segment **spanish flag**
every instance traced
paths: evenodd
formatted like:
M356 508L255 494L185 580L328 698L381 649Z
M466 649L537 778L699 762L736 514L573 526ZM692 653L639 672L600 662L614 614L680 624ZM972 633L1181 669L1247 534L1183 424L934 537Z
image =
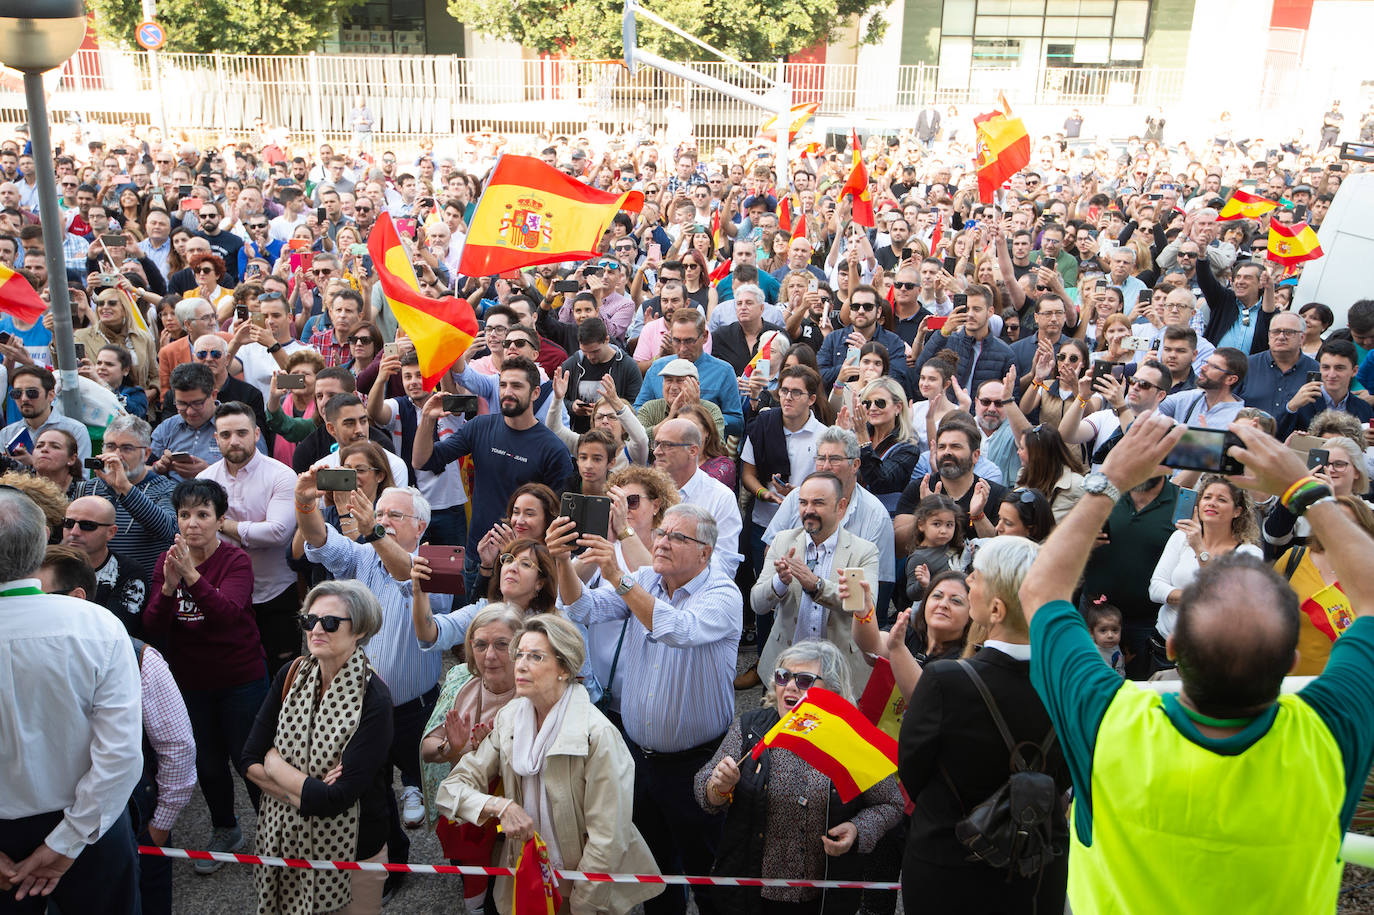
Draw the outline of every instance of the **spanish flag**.
M23 324L33 324L42 316L46 309L45 304L26 276L0 263L0 313L9 314Z
M526 841L522 849L515 869L512 905L512 915L554 915L560 909L563 900L558 887L557 875L551 864L545 842L536 834Z
M789 193L782 196L778 205L778 220L780 228L791 237L806 234L806 223L804 214L798 213L794 219L791 212L791 205L792 195Z
M757 761L765 748L774 747L790 750L831 780L842 800L848 802L897 770L897 742L870 723L859 710L838 695L818 687L812 687L803 699L774 726L751 751L750 756Z
M876 225L872 203L872 199L867 171L862 158L862 151L859 144L856 131L852 127L851 132L852 165L850 174L841 190L841 196L852 195L852 216L855 223L870 228Z
M897 685L890 663L886 658L879 657L875 660L874 667L858 704L860 711L881 731L894 739L898 737L902 720L906 707L906 701Z
M776 331L764 331L761 337L763 341L757 352L745 367L742 374L746 378L752 376L759 362L767 362L771 357L771 346L773 342L780 334Z
M976 135L976 163L980 202L992 204L995 190L1014 174L1030 163L1030 144L1028 134L1021 119L1012 117L1006 99L1001 97L1002 111L978 115L974 119Z
M1317 234L1305 221L1287 225L1275 221L1270 224L1268 243L1269 260L1290 267L1296 264L1322 257L1324 253L1320 245Z
M1311 595L1301 606L1302 612L1307 615L1317 629L1334 641L1347 630L1355 618L1350 600L1341 589L1338 582L1329 585Z
M816 101L792 107L785 118L789 144L803 130L808 121L814 117L820 106ZM785 119L780 115L775 115L763 124L759 131L759 136L765 139L778 140L778 131Z
M1249 218L1257 218L1277 208L1277 204L1272 200L1237 189L1223 207L1217 216L1218 221L1225 221Z
M458 269L466 276L489 276L533 265L599 257L596 249L615 214L621 210L636 212L642 208L644 197L641 191L630 191L617 195L597 190L532 157L503 155L494 167L472 218Z
M389 213L383 212L376 221L369 237L368 250L387 301L399 325L415 345L426 388L432 390L441 377L470 346L478 330L476 317L471 306L464 300L449 296L435 300L422 295L408 252L402 244Z

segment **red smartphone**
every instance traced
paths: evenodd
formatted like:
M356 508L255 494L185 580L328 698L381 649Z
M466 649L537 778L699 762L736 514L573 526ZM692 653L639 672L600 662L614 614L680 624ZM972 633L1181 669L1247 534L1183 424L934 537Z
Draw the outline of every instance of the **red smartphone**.
M422 586L427 593L460 595L464 594L464 580L463 575L465 547L428 544L419 546L419 554L428 560L431 571L431 578Z
M204 200L198 197L188 197L181 200L181 205L184 210L194 211L198 211L203 208Z
M305 239L292 238L287 241L287 249L293 251L300 251L307 250L310 246L309 240Z
M304 251L300 256L300 260L301 268L307 272L309 272L313 265L313 258L314 252L310 251Z
M926 326L927 330L939 330L943 328L948 320L948 316L929 316L926 321Z
M293 253L289 255L289 270L293 273L300 269L302 256L300 253Z

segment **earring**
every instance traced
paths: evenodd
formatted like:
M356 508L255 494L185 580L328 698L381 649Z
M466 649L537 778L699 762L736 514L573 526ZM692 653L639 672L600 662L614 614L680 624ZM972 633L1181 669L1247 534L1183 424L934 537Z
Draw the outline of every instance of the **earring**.
M559 676L558 679L560 681L564 681L568 678L565 676Z

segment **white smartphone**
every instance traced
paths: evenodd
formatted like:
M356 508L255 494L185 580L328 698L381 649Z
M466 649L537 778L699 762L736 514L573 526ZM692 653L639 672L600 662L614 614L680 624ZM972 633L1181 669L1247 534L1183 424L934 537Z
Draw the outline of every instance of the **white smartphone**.
M771 370L771 359L761 359L755 366L754 373L765 382L770 380Z
M1123 339L1121 347L1124 350L1136 352L1149 350L1151 341L1150 337L1142 335L1133 335Z
M844 365L855 365L858 363L860 356L860 348L855 346L849 346L844 363Z
M848 594L843 600L841 609L851 612L862 612L864 608L864 596L862 585L865 579L864 569L860 567L838 569L839 580L848 583Z

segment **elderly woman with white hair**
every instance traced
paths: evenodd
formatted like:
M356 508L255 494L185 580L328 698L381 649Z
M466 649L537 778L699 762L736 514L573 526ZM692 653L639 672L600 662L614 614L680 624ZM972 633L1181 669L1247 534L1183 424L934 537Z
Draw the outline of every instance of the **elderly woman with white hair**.
M247 777L263 791L257 836L257 854L319 860L386 861L390 791L389 751L393 732L393 706L390 690L369 664L362 646L382 628L382 608L376 597L357 580L344 580L319 583L306 597L300 619L309 653L279 671L252 727L242 755ZM312 871L283 868L256 868L259 911L303 915L321 912L374 913L380 910L385 873Z
M1018 592L1039 548L1027 538L1008 535L986 540L976 554L968 580L970 618L986 635L981 649L968 660L937 660L925 666L904 715L899 738L899 776L914 806L902 871L905 910L956 913L1062 912L1067 883L1067 856L1062 852L1029 877L982 862L956 836L954 826L1007 782L1017 753L1029 768L1052 775L1058 797L1070 787L1070 774L1047 713L1030 680L1030 639ZM1067 823L1057 797L1051 815L1053 833L1067 851Z
M498 863L514 867L526 841L537 833L547 845L550 863L556 868L595 872L658 873L651 851L632 822L634 763L618 731L593 704L577 675L585 660L585 646L577 626L554 613L527 617L513 647L516 697L496 714L490 734L462 758L439 789L435 805L441 814L456 821L481 825L497 818L506 838L495 856ZM662 885L579 882L562 890L572 912L622 913L663 891ZM513 902L512 880L498 878L495 901L500 912L510 913ZM499 777L503 794L489 793Z
M788 749L768 748L755 762L747 755L783 714L797 705L815 685L853 702L849 669L839 649L830 641L809 639L794 644L779 655L765 707L743 712L732 724L712 759L696 773L696 799L705 811L726 813L724 831L712 874L800 879L852 879L860 874L859 855L870 855L880 838L901 821L902 801L895 777L886 778L848 803L841 802L830 779ZM852 901L811 888L771 887L742 889L730 887L713 892L715 906L722 912L800 913L834 911L831 904L853 910Z
M1352 495L1369 501L1370 478L1363 448L1355 440L1345 436L1326 434L1324 447L1329 457L1325 465L1313 471L1313 476L1330 485L1336 497ZM1276 555L1296 539L1305 539L1311 530L1306 520L1297 518L1278 502L1269 510L1262 527L1263 539L1271 555Z

